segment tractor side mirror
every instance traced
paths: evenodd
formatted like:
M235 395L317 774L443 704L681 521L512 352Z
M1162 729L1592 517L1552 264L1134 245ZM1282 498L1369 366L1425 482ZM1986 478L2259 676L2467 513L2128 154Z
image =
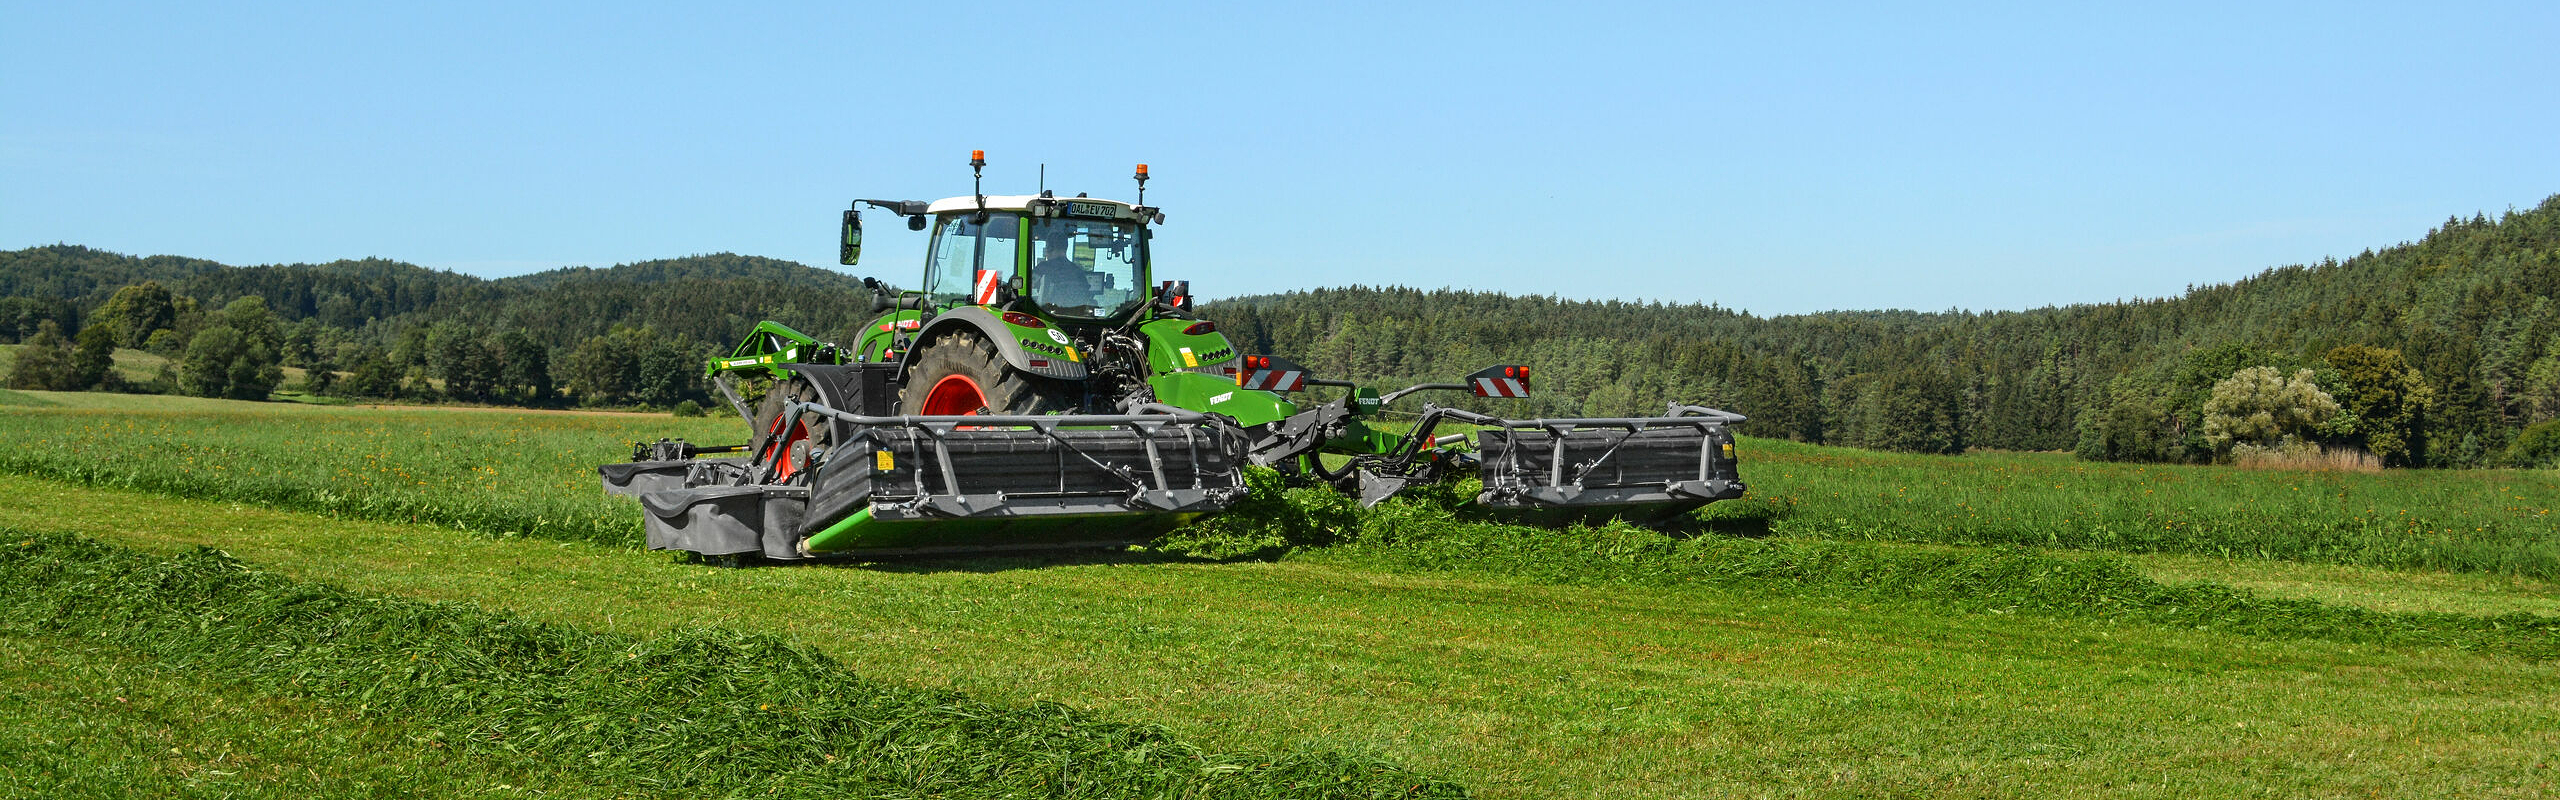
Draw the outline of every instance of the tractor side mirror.
M840 248L840 265L856 265L861 251L861 223L858 210L849 208L843 213L842 236Z
M1162 281L1156 293L1157 302L1169 311L1187 313L1193 310L1188 281L1169 281Z

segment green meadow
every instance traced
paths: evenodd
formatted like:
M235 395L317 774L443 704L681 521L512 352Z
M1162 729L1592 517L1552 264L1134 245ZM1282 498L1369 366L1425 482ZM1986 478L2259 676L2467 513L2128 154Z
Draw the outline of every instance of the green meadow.
M1319 774L1356 776L1360 792L1464 791L1479 797L2259 796L2544 796L2560 777L2560 586L2552 582L2554 476L2528 472L2293 473L2086 463L2040 454L1910 457L1746 439L1742 458L1754 495L1671 535L1617 526L1551 531L1470 520L1425 496L1365 512L1315 493L1266 486L1248 510L1137 552L720 570L637 549L636 507L596 491L591 466L661 434L724 442L735 420L457 409L332 407L22 391L0 406L0 494L41 500L0 506L11 544L133 571L210 569L197 548L217 548L259 588L634 648L742 638L790 651L810 684L931 693L998 720L1032 719L1053 706L1079 727L1145 733L1148 764L1229 764L1262 790ZM387 787L433 796L632 796L825 791L828 749L794 750L719 782L687 784L639 759L547 748L463 747L440 759L418 730L470 731L494 718L226 669L131 630L164 630L172 604L117 606L119 625L10 623L0 634L16 673L0 712L0 782L59 797L119 781L200 796L281 796ZM701 706L697 730L666 722L676 742L804 741L712 692L680 695L619 694L633 717ZM904 763L910 778L955 763L1033 764L999 746ZM496 709L552 685L471 681ZM466 646L416 647L428 660L497 658ZM926 796L924 780L841 784ZM1099 796L1030 781L1018 796ZM210 583L184 607L211 608L227 590ZM16 607L48 602L17 587Z

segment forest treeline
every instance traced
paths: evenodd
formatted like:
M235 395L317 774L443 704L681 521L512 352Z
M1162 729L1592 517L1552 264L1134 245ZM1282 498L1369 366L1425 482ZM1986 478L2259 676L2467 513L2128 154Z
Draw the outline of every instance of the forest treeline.
M669 405L707 399L700 363L762 319L785 320L818 334L849 332L868 317L870 295L858 278L776 259L720 254L642 262L603 269L576 267L494 280L381 259L244 267L170 256L135 257L72 245L0 252L0 341L25 343L18 360L64 366L10 377L20 388L98 388L260 398L281 383L285 366L309 375L300 391L351 397L520 404ZM98 351L109 344L167 355L173 363L162 377L140 385L120 384L111 372L98 378Z
M2221 433L2266 411L2263 446L2295 444L2368 451L2387 464L2416 466L2560 466L2560 432L2560 195L2531 210L2449 219L2417 241L2315 264L2275 268L2229 284L2194 288L2181 297L1998 312L1847 311L1761 318L1717 306L1605 301L1394 287L1322 289L1224 300L1203 307L1245 351L1289 354L1320 374L1385 385L1452 379L1495 362L1530 365L1538 387L1533 400L1503 401L1506 414L1548 416L1659 413L1668 401L1703 403L1746 414L1753 434L1811 442L1924 452L1957 452L1969 448L2076 451L2085 458L2198 462L2227 457L2248 438L2212 435L2208 410L2230 417ZM2317 397L2235 377L2262 366L2285 378L2303 370ZM2296 398L2306 406L2267 407L2277 398ZM1495 409L1472 398L1452 404Z
M2316 264L2283 267L2176 297L2003 312L1846 311L1761 318L1714 305L1572 300L1443 289L1351 287L1222 300L1202 308L1246 351L1287 355L1324 374L1383 386L1454 379L1487 364L1529 364L1538 390L1527 402L1417 397L1519 416L1651 414L1675 399L1746 413L1751 433L1811 442L1908 451L2069 450L2099 460L2207 461L2254 447L2351 449L2396 466L2554 466L2560 445L2560 195L2531 210L2450 219L2417 241ZM296 366L312 393L523 404L669 404L705 399L699 361L766 318L846 342L871 313L860 278L774 259L721 254L486 279L381 259L248 267L170 256L136 257L59 244L0 253L0 342L21 342L58 388L112 388L260 397ZM168 355L173 367L149 386L117 386L101 355L120 346Z

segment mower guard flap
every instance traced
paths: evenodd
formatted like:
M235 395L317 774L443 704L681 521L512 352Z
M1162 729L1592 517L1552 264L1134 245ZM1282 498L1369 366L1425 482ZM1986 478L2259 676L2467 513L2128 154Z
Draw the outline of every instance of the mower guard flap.
M747 485L743 486L709 486L653 492L640 495L648 548L653 549L676 549L712 556L758 553L776 558L797 558L797 539L790 533L797 528L806 508L807 490L789 487Z

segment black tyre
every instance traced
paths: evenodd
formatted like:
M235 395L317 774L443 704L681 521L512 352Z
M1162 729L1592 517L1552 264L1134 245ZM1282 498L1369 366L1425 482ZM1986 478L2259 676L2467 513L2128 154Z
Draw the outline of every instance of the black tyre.
M1076 407L1077 388L1071 383L1037 376L1007 365L994 344L974 330L963 329L943 335L917 349L900 395L899 412L907 415L1034 414L1069 412Z

